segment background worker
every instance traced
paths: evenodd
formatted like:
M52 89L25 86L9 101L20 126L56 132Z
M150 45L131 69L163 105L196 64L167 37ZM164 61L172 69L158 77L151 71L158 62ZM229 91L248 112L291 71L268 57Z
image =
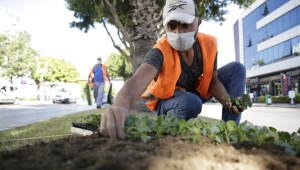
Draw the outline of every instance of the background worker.
M106 66L102 64L102 59L103 58L99 57L97 59L97 64L92 68L88 77L88 82L89 84L94 86L94 95L95 101L97 104L96 108L101 108L103 100L104 89L105 83L108 79L109 83L111 81Z

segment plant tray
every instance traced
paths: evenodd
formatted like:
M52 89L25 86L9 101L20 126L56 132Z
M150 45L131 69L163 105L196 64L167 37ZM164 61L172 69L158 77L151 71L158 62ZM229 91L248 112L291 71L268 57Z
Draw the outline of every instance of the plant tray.
M90 124L82 123L72 123L73 127L71 127L71 133L73 133L80 134L84 136L91 135L98 132L99 130L99 128Z

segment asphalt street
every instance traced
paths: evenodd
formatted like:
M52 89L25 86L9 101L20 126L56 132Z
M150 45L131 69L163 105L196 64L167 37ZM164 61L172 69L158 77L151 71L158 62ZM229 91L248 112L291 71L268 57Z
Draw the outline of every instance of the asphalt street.
M75 104L64 104L58 103L52 104L52 102L46 102L42 103L38 102L23 102L21 101L19 105L5 104L0 104L0 131L33 123L57 117L82 111L88 110L95 109L95 106L88 106L86 102L79 103Z

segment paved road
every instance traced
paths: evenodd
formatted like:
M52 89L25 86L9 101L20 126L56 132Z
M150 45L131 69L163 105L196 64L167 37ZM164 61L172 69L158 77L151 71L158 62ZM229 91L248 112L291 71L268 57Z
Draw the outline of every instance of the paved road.
M90 110L95 108L95 106L88 106L86 102L82 103L74 104L53 104L50 102L46 102L42 103L38 102L22 102L18 105L4 104L0 104L0 131L33 123L65 115L82 111L86 110Z
M290 133L295 132L300 128L300 109L294 108L272 107L257 107L253 107L248 109L244 111L242 117L241 122L245 121L246 120L250 122L255 125L262 126L273 127L281 131L286 131ZM206 104L202 105L204 106L201 114L200 115L217 119L221 119L221 112L222 108L220 104L216 103L218 104Z

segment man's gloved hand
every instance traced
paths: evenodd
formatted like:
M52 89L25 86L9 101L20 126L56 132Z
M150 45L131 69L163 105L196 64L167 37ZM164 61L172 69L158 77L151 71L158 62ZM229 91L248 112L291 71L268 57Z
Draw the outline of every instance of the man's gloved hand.
M234 102L235 99L231 99L231 101L225 101L225 103L224 107L227 112L231 114L239 115L240 113L244 111L244 110L243 106L239 105L236 105Z

